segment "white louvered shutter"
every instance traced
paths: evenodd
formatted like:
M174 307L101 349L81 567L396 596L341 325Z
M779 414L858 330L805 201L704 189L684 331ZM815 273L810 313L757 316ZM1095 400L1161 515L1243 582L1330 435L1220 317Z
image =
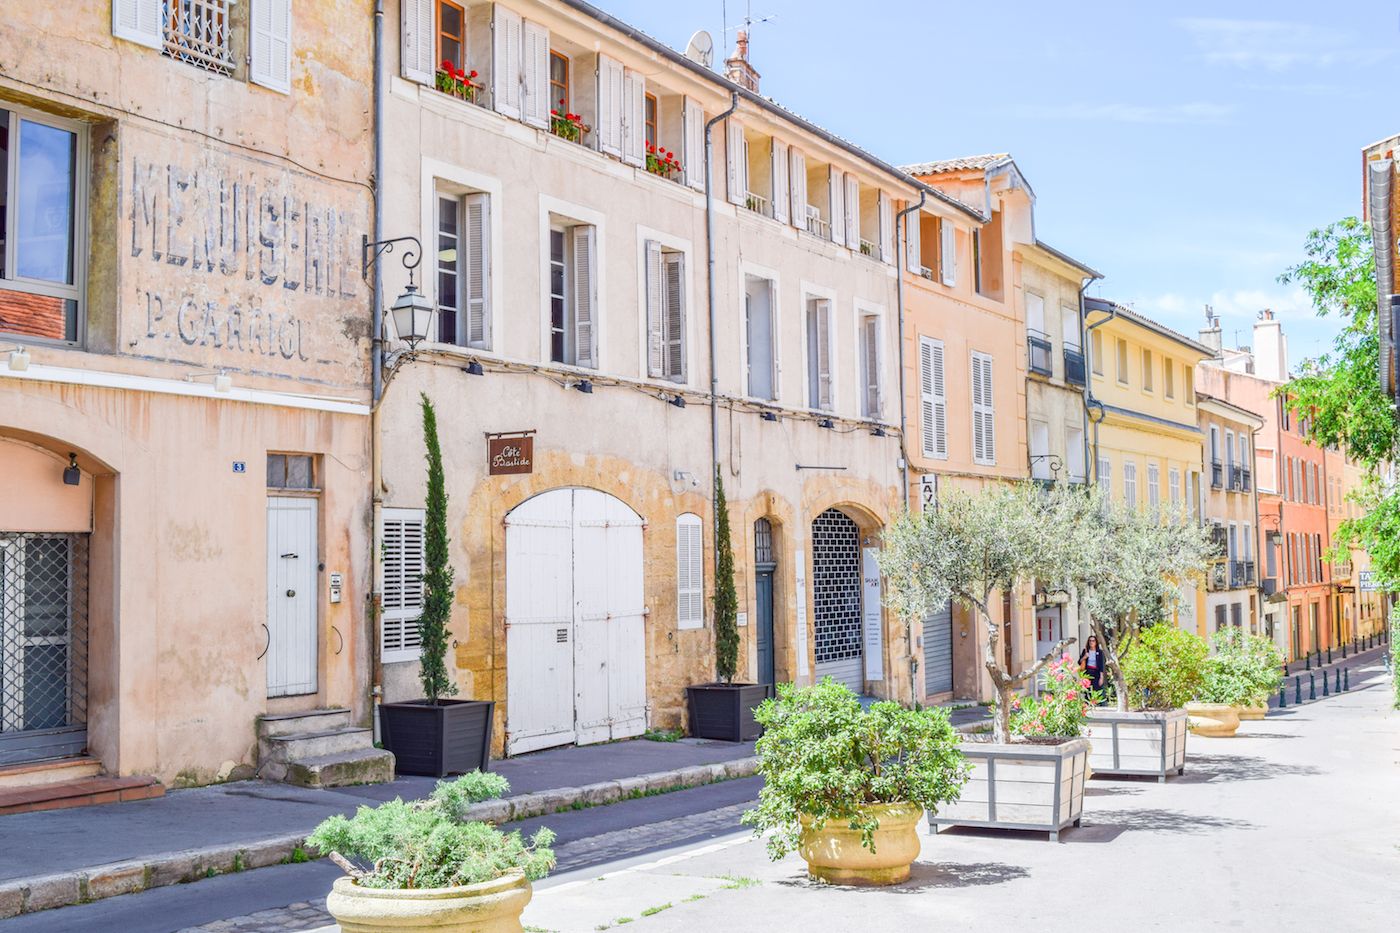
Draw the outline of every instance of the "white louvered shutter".
M573 251L573 276L576 338L576 364L581 367L592 368L597 367L596 342L596 320L597 302L595 269L596 251L596 228L588 225L578 225L572 229Z
M549 77L550 36L547 27L528 20L523 22L523 37L521 74L522 80L521 103L525 122L540 128L548 128L550 119L550 111L553 105L550 100Z
M665 319L666 376L677 382L684 382L686 378L685 355L685 323L684 254L679 252L663 253Z
M940 276L942 282L945 286L952 287L956 286L956 249L955 230L952 224L945 219L939 222L940 236L940 250L939 254Z
M833 166L828 166L828 194L830 209L830 239L839 246L847 243L845 235L846 226L844 221L847 205L844 198L845 183L845 175Z
M832 408L832 378L830 332L831 323L830 318L831 302L825 299L817 299L816 304L817 313L815 317L816 337L816 354L818 385L817 408L826 409Z
M598 142L601 151L616 156L622 156L623 66L619 61L600 54L598 61Z
M648 371L648 377L664 377L665 342L664 325L664 302L665 280L660 243L646 240L645 248L646 308Z
M646 129L645 124L645 77L640 73L627 69L624 74L623 149L622 155L625 161L636 166L642 166L645 162Z
M726 120L726 139L728 175L728 200L734 205L744 205L747 193L747 167L745 157L745 141L742 126L737 119L731 117Z
M974 352L972 356L973 434L974 459L979 463L990 464L995 463L995 442L994 407L992 391L992 358L985 354Z
M467 344L473 348L489 349L491 344L490 271L490 197L482 192L466 195L464 200L465 242L458 247L464 249L462 266L466 279L465 307L467 318Z
M521 82L521 63L523 22L519 14L496 3L494 8L493 37L492 96L496 110L503 115L519 119L522 115Z
M703 108L697 101L685 96L683 103L683 148L682 152L683 170L687 184L696 189L703 189L705 168L704 133L704 117Z
M112 0L112 36L155 49L163 48L162 0Z
M921 224L922 212L917 210L905 215L906 268L918 275L922 271L921 238Z
M880 258L886 263L891 265L895 264L894 229L894 204L892 198L883 190L878 192L878 207Z
M854 175L847 175L845 181L845 242L848 247L854 250L859 250L861 227L859 181Z
M790 156L791 220L794 226L802 230L808 230L807 179L805 156L797 149L791 148Z
M865 410L866 417L879 418L881 411L880 383L879 320L875 316L866 316L862 325Z
M381 599L380 628L381 659L386 663L415 660L420 654L419 620L423 606L424 544L425 512L420 509L384 508L381 513L380 589Z
M788 222L790 197L788 180L789 174L789 152L786 144L773 140L772 147L772 199L773 219L783 223Z
M290 86L291 0L252 0L250 40L250 77L252 82L288 94Z
M703 547L703 529L699 517L690 512L677 517L676 553L677 557L677 628L682 629L696 629L704 626Z
M401 75L408 80L431 85L434 81L436 69L434 16L435 0L401 0Z
M946 401L944 375L944 347L941 341L920 336L920 385L921 407L920 415L923 453L928 457L942 459L947 458L946 413Z

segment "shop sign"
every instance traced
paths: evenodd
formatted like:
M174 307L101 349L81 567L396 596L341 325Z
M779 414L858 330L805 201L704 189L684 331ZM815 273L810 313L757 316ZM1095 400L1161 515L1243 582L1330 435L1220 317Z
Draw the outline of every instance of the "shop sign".
M533 472L533 432L518 433L509 436L488 435L488 469L489 475L529 474Z

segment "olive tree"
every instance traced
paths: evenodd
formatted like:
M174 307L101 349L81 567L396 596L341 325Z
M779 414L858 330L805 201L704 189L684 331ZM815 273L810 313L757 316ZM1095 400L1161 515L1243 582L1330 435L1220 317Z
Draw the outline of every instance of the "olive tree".
M1017 671L1006 669L1002 625L993 615L994 596L1040 580L1063 587L1088 574L1083 564L1094 557L1091 516L1097 508L1097 493L1061 483L1047 489L1033 483L997 484L975 493L955 491L924 512L903 514L886 532L879 563L888 583L888 599L893 611L915 622L944 607L951 598L974 613L982 627L984 664L995 691L994 738L1008 742L1011 695L1076 639L1066 637L1049 653Z

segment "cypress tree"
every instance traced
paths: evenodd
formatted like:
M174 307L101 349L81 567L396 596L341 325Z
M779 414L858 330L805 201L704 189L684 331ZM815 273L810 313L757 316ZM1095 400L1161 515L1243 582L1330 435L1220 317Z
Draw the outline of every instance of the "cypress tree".
M724 683L731 683L737 671L739 639L737 628L737 597L734 579L734 568L729 517L721 474L717 467L715 476L716 490L715 508L717 524L715 610L715 634L716 668L718 679Z
M420 392L428 473L425 523L425 559L423 581L422 612L418 623L421 647L420 678L426 698L435 706L442 697L455 695L458 691L447 672L446 657L453 592L453 570L449 563L447 523L447 496L434 407L426 395Z

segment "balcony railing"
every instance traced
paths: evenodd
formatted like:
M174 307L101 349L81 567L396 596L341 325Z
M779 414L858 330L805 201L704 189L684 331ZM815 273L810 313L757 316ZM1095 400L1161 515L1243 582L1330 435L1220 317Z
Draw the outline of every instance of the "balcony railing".
M1217 460L1211 460L1211 486L1214 490L1222 488L1223 482L1223 465L1221 461Z
M1224 591L1227 587L1227 567L1225 563L1219 563L1210 566L1207 576L1207 589L1214 592Z
M1261 586L1264 596L1267 597L1274 595L1278 590L1278 582L1276 578L1272 577L1265 577L1261 579Z
M745 207L749 210L766 217L772 217L772 206L768 198L762 196L751 192L746 192L745 199Z
M212 72L223 74L231 74L235 63L232 49L229 8L231 0L168 0L164 5L164 52L172 57Z
M861 255L877 259L881 258L881 250L878 244L861 238L859 241L859 251Z
M1048 376L1053 373L1053 366L1052 345L1046 334L1032 330L1028 332L1029 367L1032 372Z
M1255 566L1253 561L1237 561L1230 561L1230 581L1232 590L1250 586L1253 582Z
M831 237L829 222L823 219L820 213L820 209L811 205L806 206L806 231L828 241Z
M1252 472L1248 467L1239 467L1240 482L1240 489L1244 492L1251 492Z
M1228 490L1233 491L1242 491L1244 487L1243 482L1242 468L1232 464L1228 468Z
M1084 354L1080 348L1066 345L1063 351L1065 370L1065 381L1071 384L1082 386L1086 385L1086 366Z

